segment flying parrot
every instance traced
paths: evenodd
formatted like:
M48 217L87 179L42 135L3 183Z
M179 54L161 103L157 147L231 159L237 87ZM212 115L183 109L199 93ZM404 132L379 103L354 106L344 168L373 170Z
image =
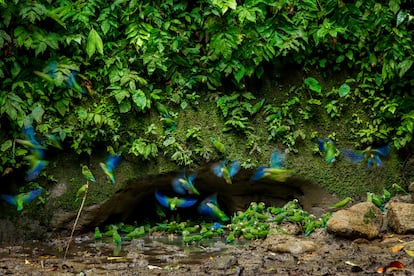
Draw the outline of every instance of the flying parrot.
M82 173L85 178L89 181L94 182L96 182L96 180L87 165L81 165L82 167Z
M380 157L384 157L388 156L391 150L391 146L390 145L386 145L379 148L375 149L371 148L373 147L368 147L364 150L354 150L346 148L342 150L342 153L346 159L353 163L367 162L367 167L368 169L372 167L373 166L383 167L385 165L384 164L380 158Z
M229 217L220 209L217 203L217 194L213 194L205 199L199 204L198 208L198 212L202 215L209 218L216 220L223 221L228 221Z
M284 182L291 176L292 172L292 170L286 169L283 168L282 165L285 159L285 154L283 154L277 150L276 150L271 154L270 163L270 167L266 166L260 166L252 177L252 181L257 181L263 178L265 178L273 180L280 182Z
M168 197L156 191L155 196L159 203L164 207L168 208L172 211L176 210L178 208L184 208L193 206L197 201L196 199L184 198L172 197Z
M39 175L42 169L46 167L47 166L49 162L45 160L38 159L38 157L34 155L30 155L24 158L28 159L31 165L30 164L30 168L26 173L26 178L24 178L28 181L31 181L37 178Z
M227 184L232 184L232 179L235 174L239 171L240 167L240 163L238 161L234 161L229 165L231 166L227 166L227 161L223 161L219 163L214 165L213 166L212 168L214 173L219 177L223 177Z
M69 87L82 94L86 92L77 82L76 79L77 72L75 71L71 71L70 75L69 75L67 80L66 81Z
M120 159L120 154L110 154L107 159L105 163L100 162L100 166L106 175L108 176L112 183L115 183L115 180L113 172L114 172L115 168L119 165Z
M215 138L214 137L210 137L210 139L215 149L219 152L223 154L225 153L225 145Z
M329 163L333 163L335 160L335 156L337 152L336 145L334 141L332 139L328 138L329 139L321 140L319 138L318 143L318 147L321 153L323 153L325 157L325 160Z
M4 200L10 204L18 206L17 207L17 211L22 211L23 209L23 204L27 203L31 201L37 197L42 193L43 189L37 189L32 191L24 193L21 193L14 196L10 195L1 195L1 196Z
M177 177L173 180L172 185L174 191L179 194L185 195L189 194L191 195L195 194L198 195L200 194L196 188L195 187L193 183L195 176L195 174L191 174L191 175L187 177L184 172Z
M34 71L34 73L44 79L49 82L54 83L56 79L56 73L58 64L57 61L51 61L47 67L46 68L46 73L38 71Z
M46 134L46 142L47 144L59 149L63 149L59 138L55 135L51 134Z
M29 148L34 150L37 149L46 149L46 147L40 144L35 137L35 134L33 126L30 124L25 124L25 125L22 130L23 135L25 138L25 140L21 139L16 139L16 143L17 142Z

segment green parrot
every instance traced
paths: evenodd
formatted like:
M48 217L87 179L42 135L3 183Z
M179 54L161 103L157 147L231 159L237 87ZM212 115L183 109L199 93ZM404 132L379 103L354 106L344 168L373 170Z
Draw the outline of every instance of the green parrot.
M225 153L225 145L215 138L214 137L210 137L210 139L215 149L219 152L223 154Z
M318 140L318 145L320 152L322 152L324 154L326 162L331 163L332 163L335 161L335 157L337 153L338 150L337 150L335 142L331 139L327 138L329 139L322 140Z
M82 165L82 173L85 178L89 181L94 182L96 182L96 180L87 165Z
M23 204L31 201L37 197L42 193L43 189L37 189L29 192L23 193L18 194L14 196L10 195L1 195L1 196L4 200L10 204L18 206L17 207L17 211L22 211L23 209Z
M197 201L197 199L185 198L172 197L168 197L156 191L155 196L159 203L164 207L168 208L172 211L176 210L178 208L184 208L193 206Z
M240 167L240 162L236 161L233 161L228 167L227 161L223 161L214 165L212 168L214 173L219 177L223 177L226 183L228 184L232 184L232 179L235 174L239 171Z
M137 227L131 232L126 235L125 238L130 239L134 239L139 238L145 235L145 230L144 226L140 226L142 227Z
M103 236L101 232L100 231L99 227L95 227L94 235L94 239L97 240L101 240Z
M338 209L343 207L347 205L352 200L351 197L347 197L342 200L329 207L331 209Z
M78 190L76 194L75 201L76 202L81 198L82 198L88 189L88 184L85 184L81 186Z
M118 230L114 230L112 237L113 238L114 246L115 244L113 251L113 255L115 256L119 256L120 252L122 248L122 241L121 237L117 231Z

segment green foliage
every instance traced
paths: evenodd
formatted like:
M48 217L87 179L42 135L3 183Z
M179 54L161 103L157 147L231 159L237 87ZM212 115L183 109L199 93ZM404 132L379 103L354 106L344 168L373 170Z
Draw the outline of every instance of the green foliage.
M196 5L188 1L77 1L61 0L57 1L17 0L1 2L0 26L0 116L6 127L1 142L1 164L3 171L7 166L19 167L22 159L18 147L10 146L10 141L18 136L25 121L35 121L38 134L55 133L76 153L91 153L96 142L115 143L122 149L145 159L156 158L160 150L165 148L166 156L180 164L192 164L196 158L210 155L202 146L207 137L198 137L190 133L172 142L168 133L160 131L154 134L135 134L124 121L128 116L147 125L156 102L171 103L183 109L198 106L201 93L217 91L217 107L224 117L225 131L254 135L257 98L248 81L263 77L268 64L277 63L281 66L299 64L309 70L321 71L321 77L306 75L303 82L290 89L287 94L266 100L265 121L269 140L279 141L294 151L296 143L307 135L300 126L300 120L316 119L322 108L332 118L342 118L344 109L356 101L366 105L367 118L353 117L360 120L349 134L358 139L357 143L377 143L391 140L397 149L412 143L413 123L412 87L414 55L412 36L413 17L404 0L380 1L369 0L350 3L341 1L247 1L243 3L230 0L198 1ZM324 81L331 72L349 70L351 76L337 88L327 91ZM170 117L162 119L179 124L180 117L171 111ZM191 140L191 146L187 147L185 139ZM252 139L249 147L254 150L255 146ZM165 131L173 131L168 125Z

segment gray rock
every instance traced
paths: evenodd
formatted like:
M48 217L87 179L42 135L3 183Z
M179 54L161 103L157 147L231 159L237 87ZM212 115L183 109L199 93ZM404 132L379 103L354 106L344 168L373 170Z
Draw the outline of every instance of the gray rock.
M393 202L388 204L388 211L387 215L388 223L389 227L394 231L399 234L403 234L410 233L414 232L414 219L413 221L414 213L414 204L399 202Z
M334 213L327 223L327 227L328 231L336 235L353 239L362 238L372 239L379 235L383 222L383 217L380 209L370 202L364 202L362 203L358 203L347 209L340 210Z

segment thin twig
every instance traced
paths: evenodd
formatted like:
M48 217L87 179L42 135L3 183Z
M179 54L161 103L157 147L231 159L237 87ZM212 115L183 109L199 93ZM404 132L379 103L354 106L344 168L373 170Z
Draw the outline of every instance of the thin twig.
M87 182L85 192L83 196L81 204L77 214L77 216L74 223L70 237L69 241L68 241L64 256L63 261L63 263L66 259L67 254L69 249L70 244L72 240L75 229L79 218L85 202L86 200L89 184L87 180Z

